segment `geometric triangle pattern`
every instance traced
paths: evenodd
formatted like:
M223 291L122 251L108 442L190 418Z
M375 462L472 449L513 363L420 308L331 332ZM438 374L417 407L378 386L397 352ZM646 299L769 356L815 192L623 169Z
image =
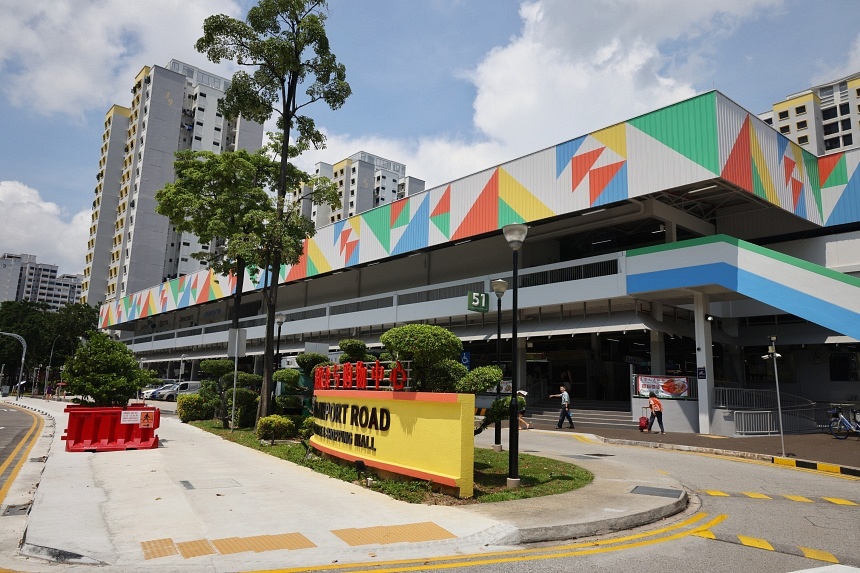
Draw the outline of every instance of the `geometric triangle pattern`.
M510 223L532 223L671 189L711 184L716 178L759 197L819 226L860 222L860 149L817 158L718 92L712 91L602 129L380 206L318 229L315 236L304 241L302 254L294 265L283 265L273 273L246 269L242 277L217 275L209 269L175 279L102 305L98 324L103 328L231 296L237 287L247 292L271 281L292 282L420 250L493 233Z

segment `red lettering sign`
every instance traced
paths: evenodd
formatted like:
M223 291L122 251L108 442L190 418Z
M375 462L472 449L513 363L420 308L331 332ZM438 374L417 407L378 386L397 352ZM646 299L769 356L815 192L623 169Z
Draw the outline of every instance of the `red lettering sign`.
M366 389L367 385L367 369L363 361L358 361L356 364L355 373L356 383L357 389L362 390Z
M398 360L395 366L391 368L390 376L389 379L394 390L402 390L405 386L407 379L407 373Z
M378 391L380 382L384 381L385 376L385 368L381 364L379 360L375 360L375 364L371 370L371 377L374 382L374 386Z
M351 363L347 362L342 365L342 385L344 389L351 389L353 386L353 368Z

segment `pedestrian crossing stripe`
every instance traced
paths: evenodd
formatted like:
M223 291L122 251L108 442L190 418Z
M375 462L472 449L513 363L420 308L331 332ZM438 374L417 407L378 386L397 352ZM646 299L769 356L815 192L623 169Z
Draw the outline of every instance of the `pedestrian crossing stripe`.
M755 492L726 492L718 490L700 490L699 493L713 497L740 497L748 499L756 499L774 501L782 499L801 503L827 503L845 506L860 506L860 501L854 501L842 498L828 497L819 497L821 498L784 494L766 494Z

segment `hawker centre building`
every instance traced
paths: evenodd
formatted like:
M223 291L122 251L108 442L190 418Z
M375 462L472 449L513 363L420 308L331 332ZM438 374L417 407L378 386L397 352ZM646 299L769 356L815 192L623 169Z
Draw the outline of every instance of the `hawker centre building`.
M679 430L732 435L732 414L720 409L720 389L774 390L773 362L764 358L775 335L780 391L820 403L856 401L860 395L858 348L860 330L860 148L814 156L717 91L712 91L319 228L297 265L279 269L278 313L284 316L278 347L285 358L314 347L336 355L338 340L357 337L378 349L380 334L397 325L423 323L445 326L461 338L471 366L495 363L498 313L490 281L501 277L510 284L501 301L502 362L509 365L512 351L512 252L500 229L509 223L526 223L530 229L519 254L518 329L519 384L540 400L568 379L573 401L629 402L633 418L640 415L630 374L687 376L691 390L672 422ZM143 362L167 377L176 377L181 359L193 378L200 359L226 357L234 279L205 270L167 282L101 306L99 327L116 333ZM248 353L241 367L261 372L265 316L257 283L244 276L240 326L247 329ZM468 292L489 293L488 313L467 311Z

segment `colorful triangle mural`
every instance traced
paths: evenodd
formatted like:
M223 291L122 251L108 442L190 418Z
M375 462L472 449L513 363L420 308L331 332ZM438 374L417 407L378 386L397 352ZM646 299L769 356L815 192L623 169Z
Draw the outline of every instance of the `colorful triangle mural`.
M599 148L573 157L571 161L571 174L572 180L571 191L576 190L588 174L590 170L605 148Z
M622 200L627 198L627 192L626 161L592 169L589 175L589 194L590 202L591 206L611 203Z
M748 191L753 191L752 170L752 166L750 150L750 140L749 117L747 116L744 121L721 173L721 177L731 182Z
M819 166L821 187L824 188L847 184L848 178L847 173L847 169L844 157L844 152L832 155L823 157L819 159Z
M511 223L518 223L535 221L553 216L556 214L509 173L504 169L498 168L498 192L499 200L497 229Z
M464 219L451 238L456 240L473 236L498 229L497 225L498 219L498 187L499 171L497 168L475 201Z

